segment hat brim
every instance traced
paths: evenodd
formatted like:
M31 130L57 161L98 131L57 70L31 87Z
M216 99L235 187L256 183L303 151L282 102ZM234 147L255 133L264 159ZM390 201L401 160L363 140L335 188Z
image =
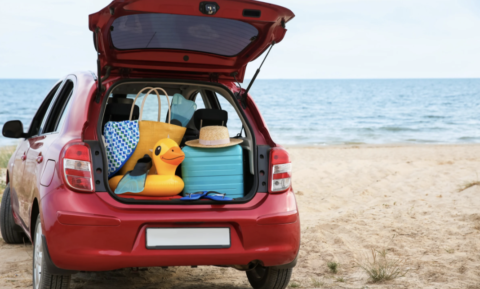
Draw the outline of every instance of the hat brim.
M191 147L206 148L219 148L233 146L242 143L243 141L242 139L230 138L230 143L226 144L218 145L203 145L199 143L199 139L189 141L185 142L186 145Z

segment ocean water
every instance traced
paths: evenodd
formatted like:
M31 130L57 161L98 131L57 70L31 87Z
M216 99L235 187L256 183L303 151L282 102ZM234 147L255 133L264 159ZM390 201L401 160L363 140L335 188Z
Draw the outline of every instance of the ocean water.
M363 144L420 143L440 143L444 144L465 143L480 143L480 79L426 79L424 80L257 80L251 91L252 96L259 107L275 141L282 144L316 145ZM27 127L45 96L55 83L55 80L0 80L0 127L8 120L21 120ZM238 122L233 117L229 123L229 128L233 131L241 130ZM0 145L15 145L17 141L0 137Z

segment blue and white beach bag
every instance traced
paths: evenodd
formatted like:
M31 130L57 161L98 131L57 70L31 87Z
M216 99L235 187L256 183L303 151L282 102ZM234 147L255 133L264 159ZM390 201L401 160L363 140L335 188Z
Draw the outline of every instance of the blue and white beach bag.
M138 121L122 121L120 122L106 122L104 132L108 164L108 177L111 178L118 172L133 154L139 141L140 135Z

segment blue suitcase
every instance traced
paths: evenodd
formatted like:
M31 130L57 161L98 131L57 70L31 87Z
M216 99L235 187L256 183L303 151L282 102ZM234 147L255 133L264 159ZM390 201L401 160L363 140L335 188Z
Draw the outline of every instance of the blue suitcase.
M231 147L219 148L196 148L187 146L182 149L185 154L185 159L182 164L182 176L185 186L183 194L184 196L188 193L193 193L201 191L214 191L225 194L229 197L234 198L240 198L244 197L243 155L242 146L236 145Z

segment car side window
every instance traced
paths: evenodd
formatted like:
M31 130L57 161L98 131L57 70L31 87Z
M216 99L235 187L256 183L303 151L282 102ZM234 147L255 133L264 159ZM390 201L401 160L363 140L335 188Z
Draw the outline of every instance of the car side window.
M60 118L55 127L55 130L53 131L57 131L62 128L63 125L66 119L67 113L69 110L72 103L71 98L72 93L73 95L73 90L72 90L69 95L67 100L67 104L65 105L60 117Z
M46 115L49 110L50 106L54 104L53 103L52 101L55 95L61 84L61 82L59 82L49 93L37 111L30 125L28 132L28 136L34 136L39 134L40 132L41 125L44 120Z
M63 86L56 100L54 105L50 111L48 118L43 129L43 133L50 133L57 132L65 120L66 116L66 112L70 106L70 100L74 90L74 85L71 80L67 80Z
M243 125L239 117L237 112L230 102L224 97L220 94L219 93L215 93L215 95L220 105L220 109L224 110L228 112L228 123L227 123L229 131L230 136L233 137L237 136L242 130Z
M199 109L203 109L205 108L205 104L203 100L202 95L199 93L198 93L194 96L194 100L197 105L197 110Z

